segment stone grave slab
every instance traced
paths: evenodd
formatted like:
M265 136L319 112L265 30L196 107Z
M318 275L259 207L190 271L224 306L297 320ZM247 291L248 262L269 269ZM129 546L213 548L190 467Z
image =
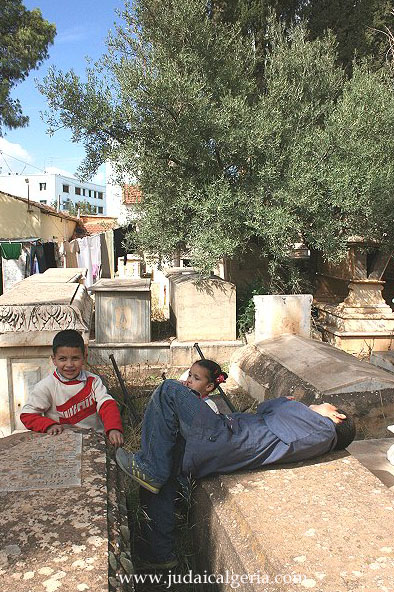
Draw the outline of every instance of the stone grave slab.
M22 282L17 286L0 296L0 307L7 306L22 306L46 304L48 305L53 304L71 304L80 285L73 283L64 283L60 290L58 285L49 284L43 287L32 282Z
M394 374L360 360L351 355L328 344L294 335L283 336L246 346L238 351L233 358L230 368L230 377L234 384L233 389L240 388L259 401L269 398L291 395L306 404L328 402L341 407L354 415L358 431L356 439L387 437L387 418L394 417ZM232 387L229 382L228 390Z
M375 352L375 351L371 353L370 360L371 364L372 364L383 369L394 373L394 351L390 350L389 351L379 352L380 351Z
M198 558L200 569L212 574L224 574L218 590L230 592L236 588L245 592L292 592L307 590L318 592L388 592L394 589L394 553L393 534L394 496L380 481L347 452L338 452L301 463L265 467L260 470L242 471L229 475L218 475L201 480L195 491L194 520L195 543L200 552Z
M374 439L355 441L348 447L348 451L356 458L394 493L394 466L387 459L387 451L394 443L394 438L383 438L379 439Z
M120 592L119 580L113 575L113 586L109 586L107 508L112 508L108 498L105 443L103 435L91 432L83 432L82 440L81 470L76 484L74 467L69 466L68 484L65 483L66 464L62 475L51 475L52 487L0 492L1 511L0 516L0 587L2 592L115 592ZM57 436L50 436L26 432L5 438L0 454L1 462L12 466L16 458L22 458L28 455L44 468L45 464L44 454L52 455L52 460L61 460L69 454L77 456L82 434L65 432ZM30 471L28 478L34 483L33 465L28 468L27 464L20 466L20 471ZM114 540L118 546L119 539Z
M82 434L67 430L56 437L48 435L36 438L11 449L8 453L0 458L0 492L25 491L48 489L59 489L81 486L81 468Z

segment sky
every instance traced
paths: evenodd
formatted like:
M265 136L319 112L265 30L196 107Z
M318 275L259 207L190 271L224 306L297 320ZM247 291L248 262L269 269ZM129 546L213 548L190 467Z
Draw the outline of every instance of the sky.
M49 59L44 62L38 70L31 71L27 79L16 86L11 96L21 101L23 113L31 118L28 127L10 131L6 130L3 138L0 137L0 174L6 174L10 171L27 174L38 173L42 170L73 175L84 156L84 145L71 143L71 133L67 130L60 130L51 137L46 133L46 124L41 120L40 111L46 110L46 100L35 87L35 79L42 80L52 64L58 69L66 71L72 68L78 74L83 75L86 67L86 56L96 61L106 50L105 41L109 30L114 28L114 22L119 19L115 11L123 8L123 0L69 0L65 2L61 0L23 0L27 9L39 8L44 18L57 26L57 33L53 45L49 47ZM105 170L102 166L92 181L105 185Z

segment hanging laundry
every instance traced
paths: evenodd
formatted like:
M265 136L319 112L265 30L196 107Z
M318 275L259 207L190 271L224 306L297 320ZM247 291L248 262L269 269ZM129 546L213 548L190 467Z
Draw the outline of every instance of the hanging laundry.
M65 241L64 241L62 245L63 247L63 253L65 260L65 267L68 268L76 268L78 267L77 256L77 251L73 250L73 245L74 241L77 245L78 244L76 240L71 242Z
M101 278L114 278L114 251L113 234L113 230L109 230L104 233L100 234L101 258Z
M19 258L15 259L6 259L2 257L2 266L3 288L3 292L5 292L11 288L17 283L21 281L30 274L30 263L29 248L21 248L21 252Z
M100 235L95 235L90 237L89 238L89 245L91 252L92 270L93 282L97 281L100 277L101 261L101 250Z
M57 266L56 260L55 257L55 246L53 242L47 242L43 244L44 253L46 261L47 267L48 268L56 268Z
M87 268L86 286L89 287L93 285L92 263L90 246L88 241L88 237L83 237L82 239L78 239L79 252L77 255L78 267L82 267Z
M119 227L121 228L114 229L113 234L114 232L114 261L115 273L118 269L118 258L122 256L126 256L126 250L123 245L124 237L125 239L126 229L123 227Z
M2 258L6 260L17 260L21 256L22 250L22 243L13 243L9 242L7 243L3 242L5 243L0 243L0 250Z
M46 260L42 243L37 243L32 246L30 253L30 260L31 274L37 273L36 268L37 270L37 262L38 266L39 273L45 272L48 267L47 266Z

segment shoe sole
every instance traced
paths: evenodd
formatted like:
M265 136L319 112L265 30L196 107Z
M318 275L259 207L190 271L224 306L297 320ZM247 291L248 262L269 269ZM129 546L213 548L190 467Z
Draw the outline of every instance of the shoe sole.
M160 488L158 488L144 481L129 471L128 467L124 466L122 462L121 463L117 457L116 461L118 465L121 469L127 476L135 481L141 486L149 491L154 494L158 494L160 490Z
M141 562L136 571L146 569L158 570L162 570L171 569L176 567L179 565L179 561L175 558L174 560L166 562L160 563Z

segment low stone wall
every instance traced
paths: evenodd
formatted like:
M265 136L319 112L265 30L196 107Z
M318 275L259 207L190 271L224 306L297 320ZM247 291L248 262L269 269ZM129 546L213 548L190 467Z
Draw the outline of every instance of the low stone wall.
M394 548L391 528L394 512L394 497L386 487L354 458L345 452L340 452L307 462L266 468L259 471L240 472L230 475L217 476L202 480L196 490L194 514L196 546L199 550L200 573L214 574L218 590L231 592L238 587L243 592L285 592L309 589L318 592L347 592L351 591L386 592L394 587Z
M173 341L141 343L132 344L128 343L118 344L111 343L99 344L93 341L89 341L89 350L88 363L94 366L105 365L109 364L109 355L113 354L119 366L124 365L139 365L146 364L153 367L168 368L188 368L199 357L193 342L180 342L174 339ZM200 341L199 344L206 358L213 359L219 363L227 363L235 351L242 347L242 341Z

